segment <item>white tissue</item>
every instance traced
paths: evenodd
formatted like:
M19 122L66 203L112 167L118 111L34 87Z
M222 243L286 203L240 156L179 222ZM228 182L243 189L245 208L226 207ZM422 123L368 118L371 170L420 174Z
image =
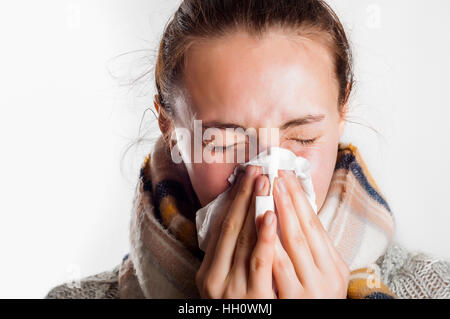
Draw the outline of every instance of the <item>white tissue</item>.
M291 170L295 172L315 213L317 214L317 207L315 201L315 194L310 173L311 166L308 160L295 154L287 149L274 146L259 154L253 159L248 162L237 165L233 173L229 176L228 181L233 184L239 171L244 171L246 166L251 165L260 166L262 169L262 174L268 175L270 183L270 191L268 196L256 196L255 207L255 223L257 217L269 210L275 211L275 206L273 196L273 184L274 180L278 175L278 170ZM210 231L215 221L222 213L227 214L222 209L230 187L225 192L221 193L218 197L196 212L196 224L198 241L200 249L206 251L210 236ZM279 223L278 225L278 235L280 236Z

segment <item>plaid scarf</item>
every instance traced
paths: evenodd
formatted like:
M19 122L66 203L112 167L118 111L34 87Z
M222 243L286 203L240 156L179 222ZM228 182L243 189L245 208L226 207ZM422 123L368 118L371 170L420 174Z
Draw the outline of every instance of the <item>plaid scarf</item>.
M202 262L204 253L198 246L195 213L201 206L191 184L184 164L175 164L171 159L170 150L160 136L152 153L146 156L140 171L140 177L137 185L130 225L130 252L123 258L119 272L119 289L121 298L200 298L195 282L195 275ZM393 216L390 208L370 174L356 147L351 144L339 143L336 165L325 201L318 215L338 251L350 267L351 273L348 289L347 297L353 299L368 298L397 298L381 280L375 261L384 254L393 237L395 228Z

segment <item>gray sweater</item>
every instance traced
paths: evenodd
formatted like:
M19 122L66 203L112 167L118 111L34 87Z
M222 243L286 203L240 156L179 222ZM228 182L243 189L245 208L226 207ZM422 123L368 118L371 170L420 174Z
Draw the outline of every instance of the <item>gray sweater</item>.
M400 298L414 299L433 298L441 298L450 299L450 262L419 252L410 252L397 243L392 243L384 255L377 260L377 264L380 268L381 278L388 288ZM111 270L83 278L78 285L67 283L62 284L50 290L44 298L93 298L112 299L119 298L118 277L120 264Z

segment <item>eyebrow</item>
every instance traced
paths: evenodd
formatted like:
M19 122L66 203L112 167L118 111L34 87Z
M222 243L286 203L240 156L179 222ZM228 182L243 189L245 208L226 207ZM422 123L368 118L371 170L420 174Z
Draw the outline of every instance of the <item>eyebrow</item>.
M326 116L323 114L308 114L308 115L289 121L285 123L280 126L280 130L285 130L291 127L305 125L322 121ZM247 131L247 128L235 123L224 123L217 121L212 121L203 124L203 128L216 128L221 129L232 128L236 129L237 128L241 128Z

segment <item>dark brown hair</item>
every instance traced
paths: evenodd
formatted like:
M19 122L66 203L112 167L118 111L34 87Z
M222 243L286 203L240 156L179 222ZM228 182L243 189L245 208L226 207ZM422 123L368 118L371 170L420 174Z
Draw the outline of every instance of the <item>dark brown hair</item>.
M175 88L180 88L183 72L186 52L195 41L210 38L217 38L231 33L238 30L246 30L250 35L260 38L270 27L279 27L294 31L297 35L308 36L317 36L331 51L335 68L335 74L339 87L338 107L340 112L348 99L353 85L353 65L351 49L343 27L336 14L325 1L321 0L184 0L170 21L165 28L159 48L155 69L155 79L159 105L171 116L177 116L173 101Z

